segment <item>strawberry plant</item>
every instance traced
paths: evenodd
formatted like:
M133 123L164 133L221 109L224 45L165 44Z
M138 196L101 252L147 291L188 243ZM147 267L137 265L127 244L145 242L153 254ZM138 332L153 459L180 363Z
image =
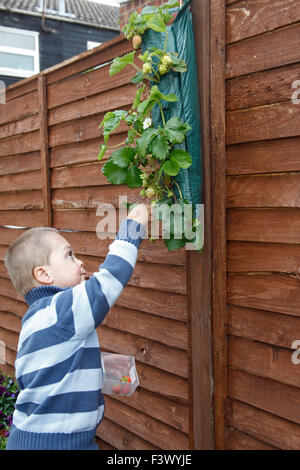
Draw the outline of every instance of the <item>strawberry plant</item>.
M116 185L124 184L131 188L141 188L141 196L148 198L152 201L155 217L161 220L160 207L167 204L170 208L176 202L181 207L189 202L183 198L181 190L175 178L181 169L187 169L192 163L192 157L187 151L175 146L184 142L187 133L191 131L191 126L175 115L166 121L163 109L162 102L174 103L179 99L174 93L163 94L160 90L158 85L162 77L171 71L183 73L188 69L186 63L180 59L176 52L166 52L168 39L167 25L173 20L173 14L169 11L180 4L174 0L170 0L165 4L159 7L146 6L139 15L136 11L129 17L128 24L122 29L126 37L133 42L133 51L128 53L121 57L116 57L111 64L109 73L111 77L129 65L134 72L131 82L137 86L136 94L130 110L116 110L107 112L99 126L103 133L104 143L100 148L97 159L101 160L108 149L113 150L111 156L103 166L103 173L109 182ZM179 249L195 239L196 219L192 219L189 236L186 237L186 221L182 211L181 215L182 221L180 230L173 216L171 221L168 237L163 237L168 250ZM162 49L153 47L138 56L141 66L137 65L135 60L137 51L141 44L143 35L147 29L152 29L157 32L165 34L165 42ZM118 128L121 122L125 122L128 128L126 141L114 146L108 146L110 135ZM152 118L152 111L154 107L159 110L161 117L161 125L155 127Z

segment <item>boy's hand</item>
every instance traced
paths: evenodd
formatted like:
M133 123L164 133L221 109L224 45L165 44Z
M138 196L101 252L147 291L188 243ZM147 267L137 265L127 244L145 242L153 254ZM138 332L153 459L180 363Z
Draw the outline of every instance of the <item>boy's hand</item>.
M135 220L136 222L140 223L146 227L147 227L148 223L148 218L151 210L151 206L149 202L147 200L147 202L139 204L132 209L129 213L127 217L129 219Z

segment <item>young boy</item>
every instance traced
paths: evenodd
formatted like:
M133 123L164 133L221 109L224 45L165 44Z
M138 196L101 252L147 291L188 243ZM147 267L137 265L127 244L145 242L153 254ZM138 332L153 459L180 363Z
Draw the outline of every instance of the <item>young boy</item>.
M104 401L102 393L100 349L96 330L129 281L136 262L139 244L145 236L148 217L148 208L141 204L134 208L122 222L116 239L110 246L105 260L98 271L86 281L82 261L76 258L69 244L56 229L46 228L34 228L21 235L8 249L5 260L5 264L11 279L16 289L25 299L29 306L22 323L15 366L17 379L20 389L13 417L13 423L6 449L15 450L44 449L68 449L97 450L98 447L94 441L96 429L104 415Z

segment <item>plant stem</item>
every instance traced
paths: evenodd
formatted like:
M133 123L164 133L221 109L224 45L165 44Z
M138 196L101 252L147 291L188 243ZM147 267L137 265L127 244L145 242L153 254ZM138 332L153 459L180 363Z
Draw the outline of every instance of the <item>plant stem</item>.
M163 111L162 107L160 102L158 103L160 108L162 119L164 128L166 125L166 124Z
M109 146L106 148L111 149L116 148L121 146L125 144L126 144L126 140L122 142L113 146Z
M175 185L176 185L180 195L180 199L183 199L181 190L178 184L175 179L171 182L175 183Z
M166 53L166 49L168 40L168 31L166 31L166 39L164 47L164 55Z

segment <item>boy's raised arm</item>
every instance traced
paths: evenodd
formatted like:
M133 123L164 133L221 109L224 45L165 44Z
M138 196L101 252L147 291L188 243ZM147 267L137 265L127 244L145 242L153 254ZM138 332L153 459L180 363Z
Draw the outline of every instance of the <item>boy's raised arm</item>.
M139 204L129 213L127 218L123 220L116 238L109 247L109 251L104 261L100 266L98 271L93 274L88 281L85 281L71 289L67 289L58 295L55 305L58 320L57 325L74 337L85 337L103 322L104 318L119 296L128 282L131 276L136 263L138 252L138 248L142 240L146 235L149 209L149 205Z

